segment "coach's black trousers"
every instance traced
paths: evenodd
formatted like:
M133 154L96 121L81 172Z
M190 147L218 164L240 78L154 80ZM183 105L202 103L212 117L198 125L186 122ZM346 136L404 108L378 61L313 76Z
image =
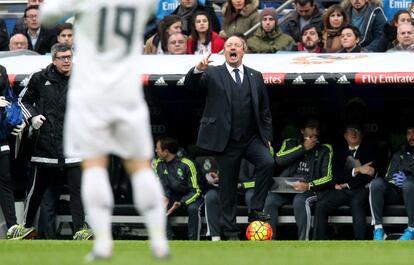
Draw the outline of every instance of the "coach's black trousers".
M264 206L265 200L270 186L274 168L274 160L269 151L269 147L265 145L259 137L255 136L248 141L236 141L230 140L227 146L223 152L216 154L216 158L219 165L219 195L221 204L223 233L225 237L233 237L238 235L239 231L236 224L237 196L237 187L239 171L242 158L244 158L253 164L255 168L255 174L256 178L255 183L254 193L251 200L251 209L256 210L262 210Z
M59 185L63 185L65 178L67 181L70 194L70 207L75 231L82 227L85 222L84 212L83 210L80 192L81 174L81 170L79 166L71 167L49 167L36 165L34 168L33 184L27 197L25 213L25 227L33 227L36 214L43 197L48 187Z

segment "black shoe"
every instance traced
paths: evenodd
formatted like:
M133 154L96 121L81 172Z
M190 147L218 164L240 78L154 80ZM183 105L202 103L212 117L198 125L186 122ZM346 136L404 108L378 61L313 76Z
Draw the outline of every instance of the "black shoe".
M258 210L251 210L248 215L248 221L249 223L255 221L259 221L266 222L270 220L270 215Z
M228 235L227 237L226 235L226 240L233 241L239 241L240 239L238 235Z

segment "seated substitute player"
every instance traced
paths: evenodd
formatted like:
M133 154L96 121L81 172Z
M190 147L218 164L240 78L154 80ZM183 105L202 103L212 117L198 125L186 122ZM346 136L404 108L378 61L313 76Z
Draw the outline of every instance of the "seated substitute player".
M188 214L188 238L191 240L199 240L201 227L200 210L203 204L203 200L201 194L201 190L198 183L198 177L199 173L196 166L193 161L185 157L179 157L177 154L179 147L178 141L170 137L162 137L156 141L156 151L158 158L155 162L155 170L161 181L165 194L165 198L168 210L167 215L169 216L179 208L185 208ZM168 239L173 239L173 231L168 221L167 230Z
M384 204L400 204L404 203L408 217L408 226L399 240L414 240L414 124L411 125L407 126L406 135L406 143L398 150L394 153L391 160L384 178L380 177L375 178L371 183L370 186L369 200L372 217L372 225L374 225L374 240L383 240L386 236L382 224Z
M281 148L276 155L276 164L283 170L279 177L285 177L294 179L292 184L293 188L297 193L283 193L277 190L269 192L266 199L264 211L271 216L270 223L273 229L274 236L278 222L278 209L285 204L292 203L293 205L295 218L298 230L298 240L309 240L309 236L311 225L311 208L327 191L332 185L332 147L328 144L323 144L319 143L320 125L319 120L312 118L308 118L300 127L300 136L297 138L290 138L283 141Z
M142 38L145 24L155 6L155 1L147 0L73 0L57 1L49 0L44 3L41 11L42 21L52 24L61 16L76 13L75 45L76 49L74 66L69 89L64 131L65 153L69 156L82 157L82 198L89 223L94 232L95 238L92 251L86 256L87 262L99 259L111 259L113 250L113 242L111 228L111 217L114 200L107 170L108 154L115 154L123 158L125 167L131 178L131 183L134 194L134 203L137 209L145 218L149 234L151 250L156 258L164 259L169 256L169 249L166 237L166 220L162 187L151 167L150 161L153 155L153 140L151 134L148 107L144 98L142 86L138 81L141 65L138 58L142 51L138 48L143 42Z

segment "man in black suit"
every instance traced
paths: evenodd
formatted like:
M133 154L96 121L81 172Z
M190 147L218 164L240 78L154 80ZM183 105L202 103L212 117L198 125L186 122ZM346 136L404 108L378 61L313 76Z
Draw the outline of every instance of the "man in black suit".
M256 181L254 194L252 198L249 214L249 221L258 220L267 221L270 217L262 212L274 169L274 160L270 152L272 137L272 122L267 93L261 73L243 65L242 60L247 47L244 39L240 36L232 36L226 40L224 50L225 64L217 66L209 66L211 54L202 60L193 68L189 71L185 79L185 87L196 90L203 90L206 94L206 103L200 124L197 145L202 148L214 152L219 165L220 176L219 193L223 215L222 219L223 233L227 239L234 240L238 238L238 229L236 223L236 211L238 172L240 167L241 159L245 158L255 166Z
M314 239L319 240L324 240L328 239L327 230L329 213L342 205L349 205L351 208L353 222L354 236L356 240L364 240L366 237L366 213L368 205L368 195L369 191L367 187L375 175L376 171L376 153L374 147L370 144L363 140L363 134L362 127L357 124L348 124L345 129L344 136L346 143L334 149L334 175L335 189L330 191L322 198L316 204L314 219Z

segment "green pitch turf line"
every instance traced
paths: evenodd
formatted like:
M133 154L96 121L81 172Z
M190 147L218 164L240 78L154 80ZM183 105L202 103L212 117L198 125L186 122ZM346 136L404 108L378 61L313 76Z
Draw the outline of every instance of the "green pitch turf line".
M112 260L95 262L92 264L146 265L157 264L180 265L264 265L272 264L285 265L353 265L357 264L366 265L387 265L414 264L414 241L405 242L391 241L374 242L370 241L330 241L310 242L288 241L256 242L240 241L241 242L177 241L171 242L172 256L169 261L161 262L154 260L150 253L147 241L115 241L114 256ZM83 259L93 245L91 241L49 241L43 240L21 241L12 241L0 240L0 265L73 265L84 264Z

